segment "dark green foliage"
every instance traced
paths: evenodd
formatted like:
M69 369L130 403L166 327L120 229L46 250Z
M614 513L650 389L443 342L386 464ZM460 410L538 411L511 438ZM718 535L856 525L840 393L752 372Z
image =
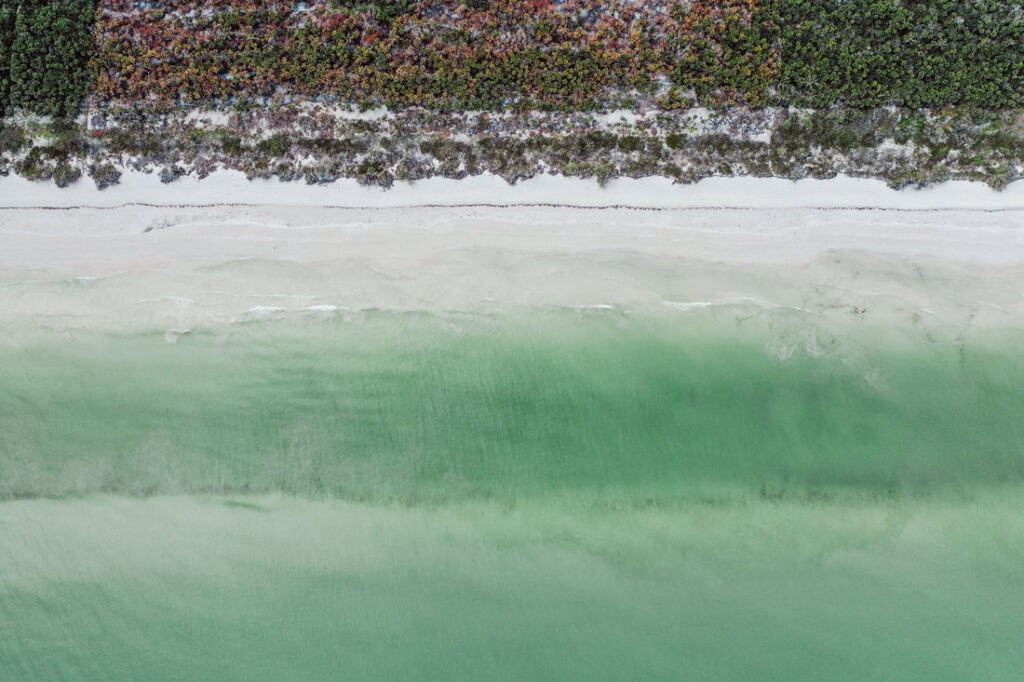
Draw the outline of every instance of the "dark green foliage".
M991 108L1024 106L1024 3L1019 0L786 0L780 2L782 66L776 101L785 105L826 107L841 103L857 107L893 105L912 107L935 107L963 104Z
M630 152L637 151L643 148L643 140L637 136L627 135L619 138L618 143L619 149L626 152Z
M14 28L16 12L13 3L8 0L1 0L0 5L0 116L2 116L8 105L10 88L10 64L11 50L14 40Z
M396 181L441 176L456 178L488 171L512 181L548 172L606 181L612 177L662 175L686 183L717 175L740 175L825 178L840 174L883 179L893 187L918 186L954 178L983 181L998 189L1018 179L1024 162L1024 137L1019 110L997 112L966 108L929 111L903 109L836 107L829 110L716 113L710 129L733 131L757 126L759 139L747 139L732 132L699 133L690 131L690 117L658 116L663 132L653 135L644 123L618 133L602 130L555 133L549 129L533 137L471 135L460 140L463 131L476 129L476 121L439 120L429 114L418 122L436 128L440 122L448 135L425 131L409 121L402 124L374 123L376 130L344 123L348 137L305 137L312 131L296 125L262 141L256 119L232 128L193 129L183 116L170 126L155 118L133 117L97 136L88 134L83 123L59 119L44 125L32 124L33 146L19 126L0 127L0 149L9 151L0 160L0 174L13 171L25 178L70 184L86 170L99 188L117 182L120 167L159 169L160 178L168 183L191 171L203 178L218 167L233 168L254 177L326 183L345 177L384 187ZM893 139L900 147L884 144Z
M225 131L222 131L220 138L221 146L224 152L229 154L236 155L241 152L241 138L236 134Z
M614 134L603 131L593 131L586 134L584 139L587 146L591 148L608 150L616 148L618 139Z
M766 104L769 88L778 73L776 2L766 1L760 3L753 0L694 0L674 5L673 13L679 22L680 32L672 37L669 48L674 61L670 73L673 83L684 88L692 88L701 104L728 105L743 102L758 105Z
M97 188L101 190L118 183L121 174L113 165L108 162L93 164L89 169L89 173L95 183Z
M132 129L118 128L108 131L105 137L109 149L113 152L119 154L128 154L149 157L159 154L163 149L161 141L157 134L145 131L141 126Z
M91 36L94 22L93 0L7 0L0 16L0 57L6 70L0 78L0 97L6 96L6 105L49 116L68 116L76 114L89 85L88 64L93 48Z
M284 134L278 133L265 140L260 141L256 146L259 151L272 157L279 157L285 155L290 151L292 144L291 140L288 135Z
M388 169L388 165L386 161L380 158L368 157L359 163L355 170L355 176L361 184L389 186L393 183L393 179Z
M82 173L80 169L65 162L57 164L53 172L53 179L55 184L59 187L66 187L81 178Z
M7 152L16 154L23 149L27 141L24 131L19 127L12 125L7 125L0 128L0 153Z
M363 140L351 138L324 138L302 138L297 141L299 147L320 156L333 156L341 154L354 154L367 152L368 144Z
M680 134L668 134L665 139L665 143L670 149L677 150L682 149L686 144L687 136Z
M871 148L883 142L885 138L892 137L901 145L909 140L899 133L898 125L908 128L914 125L896 115L887 113L883 110L866 110L843 108L830 110L818 110L804 116L793 114L787 115L773 135L773 143L789 148L807 148L813 146L831 149L846 153L858 148Z

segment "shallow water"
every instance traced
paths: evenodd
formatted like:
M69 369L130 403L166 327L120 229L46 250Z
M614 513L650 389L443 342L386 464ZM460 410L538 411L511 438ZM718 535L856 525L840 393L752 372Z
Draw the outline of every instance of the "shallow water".
M145 500L105 497L66 501L20 501L2 505L0 650L3 679L577 679L832 679L1013 680L1024 663L1019 643L1024 621L1022 582L1024 507L1019 494L952 502L817 503L777 501L635 509L594 508L583 503L402 507L258 497L158 497Z
M198 313L185 325L161 325L117 301L138 300L138 281L20 285L0 292L0 303L38 296L0 321L0 679L396 679L1015 680L1024 666L1024 432L1024 326L1008 311L982 324L946 321L920 305L970 313L980 280L946 281L946 294L900 281L898 295L873 297L870 315L831 288L803 306L766 304L718 278L701 278L729 291L728 302L711 305L575 307L492 303L466 310L258 310L240 315ZM216 288L193 272L180 277L196 292ZM671 282L665 273L630 265L632 276ZM255 262L249 286L272 271ZM302 269L292 263L278 279L291 282ZM761 271L747 288L773 279Z
M770 312L736 326L737 311L646 317L601 310L486 316L370 313L349 317L300 316L193 331L169 344L163 334L83 332L0 349L0 429L5 434L0 459L0 496L11 498L109 493L141 494L279 492L367 501L409 503L572 495L654 501L707 497L723 486L754 495L827 495L838 488L871 495L920 494L994 483L1018 483L1024 475L1021 422L1024 399L1024 351L993 331L976 342L953 339L930 342L880 329L815 328L798 312Z

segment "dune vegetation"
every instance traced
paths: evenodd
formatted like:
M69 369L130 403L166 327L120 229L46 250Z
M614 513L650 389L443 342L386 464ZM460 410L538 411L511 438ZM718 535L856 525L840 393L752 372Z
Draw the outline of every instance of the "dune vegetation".
M1013 0L599 0L180 0L156 3L139 0L3 0L0 10L0 110L62 118L87 112L105 119L101 126L39 123L50 142L31 145L24 124L9 123L0 136L1 165L32 177L49 178L66 161L71 182L85 171L116 180L104 152L153 158L158 166L189 165L190 145L202 137L226 157L226 165L259 174L297 175L290 154L302 138L349 137L334 124L294 129L294 106L367 110L384 106L401 120L385 141L354 150L353 162L315 177L401 178L488 170L519 178L534 172L525 149L506 153L512 163L437 163L416 170L422 155L394 154L394 147L418 148L436 133L461 136L477 158L488 157L487 146L509 147L538 134L525 120L537 115L570 117L549 133L569 152L544 161L551 171L598 176L664 174L685 182L710 174L766 174L797 177L845 172L886 178L893 185L974 176L1001 187L1019 175L1024 134L1018 110L1024 110L1024 2ZM723 137L709 146L730 151L709 166L697 153L673 156L673 150L694 148L692 119L697 108L713 111ZM213 109L233 114L257 111L267 120L253 128L214 125L191 135L181 121L191 111ZM597 159L574 153L573 134L655 135L659 144L613 140L615 155ZM592 117L616 109L657 115L655 130L612 131ZM110 127L135 130L131 140L67 142L69 126L79 126L78 138L108 136ZM403 111L462 117L446 126L417 127L423 116ZM864 121L899 122L890 136L866 135ZM506 117L499 127L477 119L479 113ZM266 162L248 163L244 150L255 150ZM751 136L745 122L752 116L762 122ZM819 137L805 135L807 126L826 128Z

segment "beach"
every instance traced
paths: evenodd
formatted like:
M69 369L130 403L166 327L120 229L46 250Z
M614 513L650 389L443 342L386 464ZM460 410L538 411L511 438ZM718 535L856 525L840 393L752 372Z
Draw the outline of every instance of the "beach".
M42 187L11 177L0 181L0 582L0 679L126 678L319 679L339 674L360 679L1014 679L1021 666L1024 455L1024 184L998 192L967 182L898 192L869 180L710 179L686 188L655 179L595 183L545 176L509 185L499 178L433 179L382 191L348 184L303 187L221 173L201 182L129 176L108 190Z

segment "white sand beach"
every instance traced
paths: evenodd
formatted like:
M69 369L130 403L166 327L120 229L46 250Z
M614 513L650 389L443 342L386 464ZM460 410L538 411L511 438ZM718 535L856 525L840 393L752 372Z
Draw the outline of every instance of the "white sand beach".
M564 178L544 177L511 186L494 178L427 181L386 191L344 185L317 187L246 182L223 173L212 180L163 186L146 175L104 192L78 187L66 190L5 178L0 222L0 325L46 322L57 327L157 325L171 332L187 330L207 319L221 321L287 313L348 313L367 309L477 311L542 306L688 314L717 305L738 316L778 306L815 314L841 314L882 321L889 316L953 330L992 322L1002 325L1024 321L1024 183L998 194L983 186L961 183L926 190L894 192L878 182L848 179L798 182L749 179L706 181L694 186L662 186L658 180L619 180L606 187Z
M892 190L881 180L839 176L830 180L741 177L714 177L683 186L663 177L615 178L602 187L595 180L543 174L511 185L499 176L487 174L456 180L439 177L408 183L399 182L389 189L361 185L352 178L321 185L246 178L240 171L220 170L201 180L191 175L165 185L156 173L126 172L118 184L99 192L87 179L63 189L49 183L33 182L17 176L0 178L0 207L109 207L137 204L164 206L211 206L229 204L384 208L422 206L525 205L533 204L586 207L685 208L830 208L959 209L999 210L1024 208L1024 182L1013 183L999 192L980 182L952 181L919 189Z

